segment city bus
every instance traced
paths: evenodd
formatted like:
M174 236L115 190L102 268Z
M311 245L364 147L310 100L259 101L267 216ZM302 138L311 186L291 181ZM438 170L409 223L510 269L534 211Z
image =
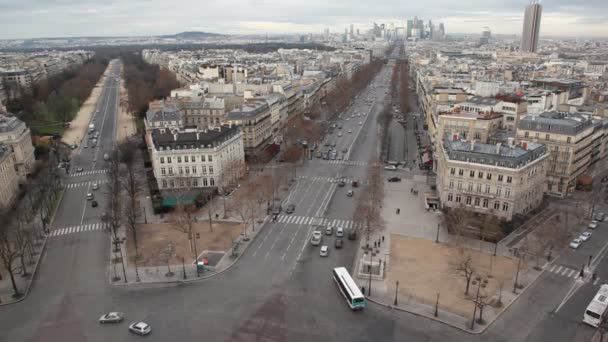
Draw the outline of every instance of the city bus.
M597 293L587 307L584 314L583 318L583 322L588 324L594 327L598 327L602 320L605 314L608 307L608 284L602 285Z
M348 272L344 267L333 268L333 279L337 285L340 291L345 298L348 304L352 310L360 310L364 308L366 304L365 298L361 292L357 285L351 277Z

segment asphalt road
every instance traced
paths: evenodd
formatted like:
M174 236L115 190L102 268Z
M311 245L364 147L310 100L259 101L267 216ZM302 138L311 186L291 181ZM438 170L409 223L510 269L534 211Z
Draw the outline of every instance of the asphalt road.
M378 87L375 94L360 96L347 114L368 112L368 114L342 121L343 130L352 129L353 133L329 137L338 150L349 147L349 161L309 160L297 170L298 180L285 203L296 204L294 214L281 216L276 223L267 223L237 264L226 272L202 282L179 286L146 285L127 287L113 287L107 284L109 233L101 230L72 233L51 238L30 296L23 303L0 308L0 341L139 341L140 337L127 333L128 322L144 320L152 325L152 334L145 339L152 341L477 341L546 341L545 337L550 335L552 341L574 341L572 334L561 335L557 326L579 332L579 324L572 320L560 325L548 313L558 305L562 297L555 295L566 291L573 280L564 278L552 279L549 273L520 298L506 314L483 335L470 335L427 319L370 304L361 312L351 312L331 279L331 268L338 266L352 267L357 243L347 240L342 250L333 249L333 236L324 236L322 244L330 245L329 257L319 257L319 247L310 246L309 239L315 224L322 220L327 224L346 227L351 226L359 189L355 188L355 197L345 197L350 187L338 188L333 178L363 179L368 165L378 154L377 143L378 127L375 119L386 100L380 86L389 85L389 69L385 67L375 81ZM96 212L86 209L86 186L66 190L53 226L78 224L82 222L98 222ZM96 318L110 309L126 312L126 323L100 326ZM100 169L91 155L84 152L73 162L93 170ZM110 142L112 124L102 123L101 143ZM102 175L76 177L79 182L100 180ZM103 94L111 101L115 88L109 87ZM362 102L369 95L376 101L371 107ZM114 122L115 113L107 113L106 123Z

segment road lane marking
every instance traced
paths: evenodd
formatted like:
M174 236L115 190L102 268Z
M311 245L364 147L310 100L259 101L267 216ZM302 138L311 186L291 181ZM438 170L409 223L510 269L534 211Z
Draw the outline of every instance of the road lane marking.
M549 272L553 272L553 271L557 266L558 265L553 265L551 269L550 268Z
M559 274L563 267L561 266L559 266L559 267L556 271L555 273Z
M573 276L576 272L573 270L571 270L568 275L567 277L569 277L569 278Z

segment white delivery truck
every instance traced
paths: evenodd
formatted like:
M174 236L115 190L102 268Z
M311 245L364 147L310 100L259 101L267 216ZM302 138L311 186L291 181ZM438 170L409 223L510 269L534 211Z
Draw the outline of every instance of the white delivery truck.
M95 131L95 126L94 124L90 124L89 127L89 132L91 133Z

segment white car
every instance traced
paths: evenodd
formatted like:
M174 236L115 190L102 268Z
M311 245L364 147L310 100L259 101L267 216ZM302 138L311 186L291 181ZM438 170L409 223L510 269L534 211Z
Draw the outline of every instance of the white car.
M342 137L343 136L342 132L339 132L338 135L338 137Z
M330 236L333 235L333 228L332 226L328 226L326 229L325 234Z
M397 167L393 165L387 165L383 168L386 170L390 170L392 171L397 170Z
M593 220L588 226L588 228L592 229L596 229L598 225L597 222L598 221Z
M349 121L351 119L347 117L346 119L345 117L345 121Z
M587 241L591 238L592 234L592 233L588 231L584 231L579 237L579 239L583 241Z
M348 133L352 133L352 129L350 129L349 128Z
M124 317L124 313L120 312L110 312L103 315L99 318L99 323L105 324L106 323L119 323L123 321Z
M320 256L325 257L328 255L328 247L327 245L323 245L320 250Z
M580 238L576 238L570 242L569 247L573 249L577 249L582 243L583 242Z
M98 190L99 188L99 187L98 183L93 183L92 188L94 190Z
M319 231L314 231L311 238L311 244L315 246L319 245L322 239L322 233Z
M358 125L362 125L363 124L360 120L358 123Z
M91 193L87 193L86 197L88 201L89 200L93 200L94 198L93 194Z
M138 334L142 336L147 335L151 332L151 328L150 325L144 322L135 322L137 323L132 323L129 327L129 331Z
M338 227L336 231L336 236L339 237L343 237L344 235L344 229L342 227Z

